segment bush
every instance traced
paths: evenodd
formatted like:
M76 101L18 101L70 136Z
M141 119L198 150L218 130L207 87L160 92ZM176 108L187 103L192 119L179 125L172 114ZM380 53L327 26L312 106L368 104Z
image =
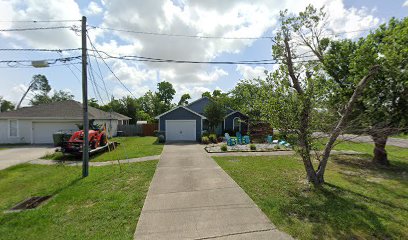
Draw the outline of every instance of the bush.
M222 151L226 152L227 150L227 145L225 144L224 143L221 147L221 151Z
M201 139L201 143L205 144L209 144L210 142L209 138L205 136L204 135Z
M208 137L210 135L208 131L207 130L203 130L202 135L203 136Z
M217 143L217 135L215 134L209 134L208 138L210 142L211 141L213 143Z
M251 150L256 150L256 145L255 144L251 144L250 147Z
M158 138L158 142L160 143L164 143L165 142L165 138L164 135L159 135Z
M224 141L224 137L220 136L218 137L217 138L217 142L223 142Z

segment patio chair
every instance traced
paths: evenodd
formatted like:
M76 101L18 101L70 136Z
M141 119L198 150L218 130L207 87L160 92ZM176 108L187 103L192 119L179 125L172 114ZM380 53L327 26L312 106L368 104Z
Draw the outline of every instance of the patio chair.
M282 145L286 147L290 147L291 145L287 142L285 140L281 140L277 143L280 145Z
M242 139L243 141L242 136L240 132L236 132L236 136L237 142L238 144L242 144Z
M274 143L273 142L273 136L272 135L268 135L266 139L266 142L270 144Z
M233 146L237 144L237 140L235 138L231 138L229 134L227 133L225 133L225 138L228 146Z
M243 144L249 144L250 142L250 137L247 135L246 134L243 138Z

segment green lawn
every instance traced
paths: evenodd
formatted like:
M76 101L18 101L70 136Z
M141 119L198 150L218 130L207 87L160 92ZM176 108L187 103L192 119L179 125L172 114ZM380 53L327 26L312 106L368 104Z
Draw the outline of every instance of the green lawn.
M5 150L9 148L4 148L0 147L0 150Z
M407 139L408 139L408 134L404 134L403 133L396 135L390 137L396 138Z
M300 239L408 239L408 149L389 147L389 155L392 167L379 167L371 163L371 154L373 146L369 144L343 143L336 146L337 149L354 150L369 153L364 155L333 156L328 165L325 177L327 184L320 189L315 189L306 182L303 164L297 156L242 157L215 157L217 162L249 195L278 228Z
M148 188L158 161L148 161L139 163L123 164L120 169L118 165L102 167L91 167L89 177L81 179L81 167L49 166L22 164L0 171L0 235L2 240L11 239L132 239ZM37 209L20 212L3 213L7 209L31 196L48 195L55 195L49 202Z
M157 143L157 137L117 137L109 140L111 141L115 141L121 144L113 151L100 154L91 157L91 161L97 161L101 162L104 161L119 160L123 159L143 157L145 156L160 155L163 148L163 144ZM49 154L43 157L44 159L61 160L72 160L76 157L69 156L65 156L61 153L52 153L54 154Z

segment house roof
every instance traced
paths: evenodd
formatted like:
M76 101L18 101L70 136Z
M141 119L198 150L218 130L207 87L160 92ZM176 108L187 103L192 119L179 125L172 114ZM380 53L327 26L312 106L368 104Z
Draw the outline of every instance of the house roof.
M122 114L116 112L112 112L112 114L116 116L118 120L130 120L131 118Z
M41 104L36 106L26 107L21 108L16 110L5 112L0 112L0 119L8 119L10 118L23 119L83 119L83 112L82 103L72 100L68 100L66 101L57 102L46 104ZM93 107L88 106L89 119L115 119L119 120L119 116L115 114L109 113Z
M167 114L168 113L180 108L183 108L205 119L207 118L204 115L204 109L207 104L212 101L210 98L206 97L202 97L190 103L185 106L178 106L170 110L155 117L157 119L158 119L162 116ZM227 115L223 118L226 118L231 115L238 112L243 115L246 116L248 116L239 111L236 111L228 107L226 107L226 113ZM204 101L205 99L206 103L200 105L200 102Z
M170 110L155 117L155 119L159 119L160 117L165 115L177 109L182 108L190 112L199 116L204 119L206 119L206 117L188 108L184 106L178 106Z

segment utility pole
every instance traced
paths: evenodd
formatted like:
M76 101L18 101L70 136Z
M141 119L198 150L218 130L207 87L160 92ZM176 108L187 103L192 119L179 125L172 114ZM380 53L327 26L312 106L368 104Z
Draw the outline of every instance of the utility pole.
M87 80L87 44L86 27L87 19L84 15L82 18L81 37L82 35L82 86L83 104L82 102L83 108L83 130L84 134L83 139L82 158L83 162L82 167L82 177L87 177L89 174L89 142L88 138L89 132L88 107L88 103Z

